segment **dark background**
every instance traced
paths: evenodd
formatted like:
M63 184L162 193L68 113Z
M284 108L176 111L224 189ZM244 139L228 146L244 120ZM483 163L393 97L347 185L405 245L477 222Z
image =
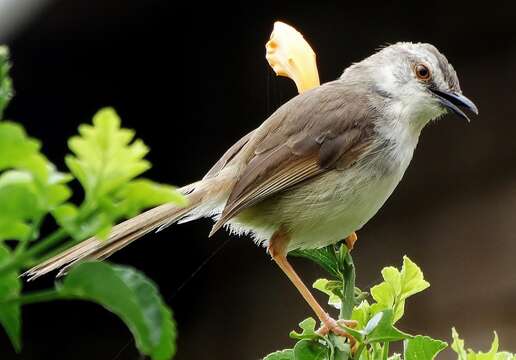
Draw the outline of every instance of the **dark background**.
M316 51L322 82L334 79L352 62L361 60L383 44L401 41L423 41L435 44L456 67L464 93L477 103L481 114L469 124L451 115L425 129L413 162L400 186L380 212L360 233L354 256L358 269L358 285L365 289L380 280L379 270L386 265L400 265L404 253L421 265L432 288L409 300L401 329L450 340L451 326L456 326L470 347L487 349L494 329L500 333L502 348L516 352L516 242L515 89L516 72L515 5L495 2L481 8L471 2L365 2L265 1L236 4L162 1L64 0L50 2L5 39L11 48L14 65L12 73L17 94L8 111L8 117L23 123L31 135L43 140L45 153L63 170L67 139L102 106L115 106L126 127L134 128L152 150L149 156L155 167L146 175L156 180L181 185L199 179L224 150L240 137L260 124L276 107L296 93L290 80L274 78L264 58L264 47L275 20L284 20L300 29ZM181 225L147 237L113 257L112 261L136 266L156 281L175 314L179 330L177 359L258 359L271 351L292 346L287 333L310 314L310 310L265 253L248 239L232 238L225 247L196 273L196 269L229 237L223 232L208 240L209 221ZM25 306L23 320L24 351L15 357L4 333L0 334L0 359L139 359L127 328L113 315L94 304L79 302L59 302ZM323 273L313 264L295 259L299 271L309 283ZM49 276L32 285L28 289L51 286L52 280ZM443 358L454 358L449 351Z

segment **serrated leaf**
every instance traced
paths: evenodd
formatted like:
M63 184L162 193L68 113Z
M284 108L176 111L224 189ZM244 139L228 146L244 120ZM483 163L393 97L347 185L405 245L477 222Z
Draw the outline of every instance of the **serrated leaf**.
M328 360L328 348L321 344L315 341L305 340L301 340L295 345L294 349L294 360Z
M464 340L460 339L458 334L455 328L453 326L452 331L452 337L453 341L451 345L451 349L455 352L457 353L458 357L459 360L467 360L467 353L464 347Z
M22 285L17 273L12 272L0 277L0 324L2 325L10 339L17 353L21 350L21 307L20 303L12 302L2 302L2 300L15 298L19 296L21 291ZM0 243L0 264L1 264L11 257L9 249L4 245Z
M401 274L401 290L400 297L402 301L409 297L424 290L431 285L424 279L423 273L419 267L411 260L407 256L403 256L403 264Z
M128 327L134 336L137 347L142 353L150 356L155 360L166 360L171 358L175 352L175 339L176 335L175 326L171 316L171 312L163 302L155 285L143 275L132 268L97 262L85 262L73 268L58 289L63 298L80 299L93 301L103 306L120 317Z
M286 350L277 351L266 356L263 360L295 360L294 355L294 350L292 349L284 349Z
M438 353L445 349L448 345L447 343L440 340L433 339L427 336L418 335L410 339L406 339L404 342L404 360L432 360L436 357Z
M401 271L393 267L385 267L382 271L383 282L371 288L371 294L376 303L371 306L371 313L374 314L387 309L393 309L394 313L394 322L398 321L404 314L405 299L427 288L431 285L426 281L420 268L406 256L403 257L403 263Z
M299 326L302 330L301 334L293 330L290 334L290 337L296 339L316 339L320 337L316 332L315 329L316 325L316 321L312 318L311 317L306 319L299 323Z
M123 218L133 217L144 209L166 203L174 203L180 206L186 205L186 199L172 186L160 184L144 179L134 179L150 167L150 163L144 159L149 150L142 141L138 139L134 140L134 131L122 128L120 119L114 110L110 108L100 109L93 119L93 125L80 125L79 130L79 136L72 137L68 143L69 147L73 154L66 157L65 161L71 172L83 186L86 195L84 208L89 209L91 215L82 224L67 223L69 228L77 227L73 234L74 238L79 239L95 235L100 238L106 238L114 223ZM62 215L58 210L56 216Z
M469 349L466 352L464 341L459 336L455 328L452 328L452 337L453 341L451 347L453 351L457 354L458 360L512 360L516 359L516 355L508 352L498 352L499 344L498 334L494 331L494 337L489 351L485 353L481 351L474 352L476 351Z
M80 182L85 190L87 197L94 198L105 196L119 187L150 168L150 163L143 159L149 150L140 139L133 141L134 131L120 128L120 119L114 110L110 108L106 108L99 111L93 118L93 126L84 124L79 127L80 136L73 136L68 143L70 149L74 155L67 156L66 162L72 173Z

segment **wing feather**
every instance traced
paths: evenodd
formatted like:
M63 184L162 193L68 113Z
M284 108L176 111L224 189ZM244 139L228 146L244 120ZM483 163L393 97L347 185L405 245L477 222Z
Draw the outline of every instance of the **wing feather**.
M251 135L242 148L249 155L242 167L220 218L213 228L211 234L218 230L223 224L242 211L269 197L273 196L302 182L334 169L345 170L347 166L357 160L371 141L374 129L371 121L374 111L367 103L368 99L337 80L301 94L282 106ZM343 98L348 100L343 104Z

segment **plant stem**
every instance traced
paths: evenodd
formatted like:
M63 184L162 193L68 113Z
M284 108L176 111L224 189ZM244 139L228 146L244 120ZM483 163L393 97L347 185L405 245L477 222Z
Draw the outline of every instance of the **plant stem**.
M37 243L25 251L14 255L13 257L2 266L0 266L0 276L4 275L14 270L17 270L23 267L24 263L28 260L46 250L62 240L68 236L67 232L62 228L60 228Z
M24 304L28 304L44 302L51 301L55 300L61 297L59 293L56 289L49 289L25 294L15 298L8 299L5 301L6 303L13 302Z
M389 342L384 342L383 351L383 360L387 360L389 355Z
M344 267L343 294L342 304L339 316L340 319L345 319L349 320L351 317L353 308L355 304L355 283L356 277L355 268L352 257L349 251L347 251L344 261Z
M356 352L353 357L355 359L360 359L360 357L366 345L363 343L361 343L358 348Z
M15 255L18 255L22 253L26 250L28 246L31 241L36 239L38 235L39 229L43 220L44 216L42 215L35 220L31 226L31 230L29 236L25 239L24 240L19 242L16 247L15 250Z

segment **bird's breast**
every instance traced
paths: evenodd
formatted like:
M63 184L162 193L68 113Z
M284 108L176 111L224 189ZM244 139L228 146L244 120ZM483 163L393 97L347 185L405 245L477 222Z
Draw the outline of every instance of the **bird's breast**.
M233 220L232 229L239 232L251 232L259 243L268 240L274 231L281 226L286 226L292 236L289 245L289 251L301 248L318 248L337 242L360 228L374 216L392 193L400 181L412 157L413 148L400 146L400 144L379 140L364 156L351 167L341 171L337 170L330 171L266 200L244 212Z

